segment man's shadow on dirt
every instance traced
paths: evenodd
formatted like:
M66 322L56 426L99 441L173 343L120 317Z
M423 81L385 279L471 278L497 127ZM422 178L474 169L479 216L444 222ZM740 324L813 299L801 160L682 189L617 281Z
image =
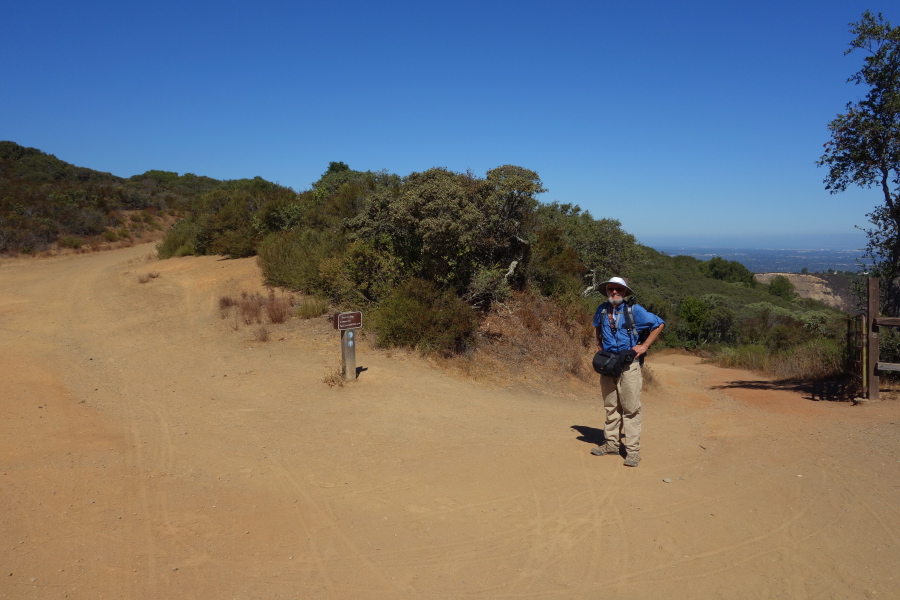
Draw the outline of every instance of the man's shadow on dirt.
M601 446L605 441L603 430L587 426L578 425L574 425L570 428L581 434L575 439L591 444Z

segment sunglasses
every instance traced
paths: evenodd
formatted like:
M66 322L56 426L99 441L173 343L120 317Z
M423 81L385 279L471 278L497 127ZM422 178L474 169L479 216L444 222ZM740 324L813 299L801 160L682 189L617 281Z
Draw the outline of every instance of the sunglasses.
M607 292L608 294L613 293L617 293L620 295L626 294L627 289L616 286L608 286L607 288Z

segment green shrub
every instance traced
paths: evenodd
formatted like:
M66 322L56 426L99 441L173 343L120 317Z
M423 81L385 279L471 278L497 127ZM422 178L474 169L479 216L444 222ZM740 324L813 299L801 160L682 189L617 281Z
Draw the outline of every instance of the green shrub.
M889 327L881 327L879 334L879 360L882 362L896 363L900 362L900 329Z
M780 378L817 380L837 375L843 372L845 345L835 340L821 337L815 337L802 344L792 346L779 354L774 362L770 367L769 372Z
M737 261L728 261L718 256L701 265L701 271L705 276L731 283L744 283L751 286L755 285L755 280L752 273L742 264Z
M495 302L502 302L509 298L512 292L511 288L506 279L506 270L499 268L490 269L482 267L477 269L472 277L465 297L468 302L481 309L487 309Z
M157 255L161 259L191 255L197 253L197 238L199 229L195 223L190 219L182 219L175 224L166 234L163 239L157 246Z
M795 288L788 278L782 275L776 275L769 284L769 293L775 296L788 300L794 299L795 294Z
M329 231L320 231L308 229L298 231L273 233L265 237L257 248L258 262L267 283L309 293L320 291L323 287L319 272L321 263L337 252L344 241L339 235Z
M802 343L774 351L761 344L746 344L734 347L723 347L718 349L714 359L719 366L746 369L785 379L795 379L816 380L836 376L844 370L844 345L840 342L829 338L817 337Z
M683 300L678 312L678 321L677 330L680 338L688 348L706 342L706 326L711 314L710 307L704 302L689 295Z
M753 371L762 372L767 370L769 358L769 353L765 346L758 344L743 344L735 347L726 347L720 348L715 357L715 360L720 366L728 368L739 368Z
M294 310L294 314L298 317L304 319L316 318L326 314L329 308L329 303L326 299L315 297L310 297L302 300Z
M257 235L255 231L248 225L235 229L230 229L223 232L210 243L206 250L206 254L220 254L228 256L230 258L245 258L256 254Z
M64 236L58 239L58 243L60 247L75 249L81 248L85 242L82 238L75 236Z
M373 328L377 334L379 345L415 348L426 353L436 353L446 356L465 351L471 346L478 325L477 314L450 290L439 290L433 283L413 278L404 283L386 298L372 313Z
M578 252L566 240L562 228L548 225L536 232L536 240L531 250L530 258L527 262L527 275L532 284L544 295L562 295L580 292L584 287L581 277L589 270L582 262Z
M357 302L378 302L390 294L403 279L403 268L399 259L388 252L377 249L374 245L364 241L356 241L349 246L344 254L325 259L319 266L319 275L323 292L336 303Z

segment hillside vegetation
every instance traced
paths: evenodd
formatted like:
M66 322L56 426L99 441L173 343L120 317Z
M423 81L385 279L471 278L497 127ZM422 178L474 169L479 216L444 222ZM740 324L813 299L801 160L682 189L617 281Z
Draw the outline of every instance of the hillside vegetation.
M0 141L0 252L29 252L91 236L128 235L128 211L142 215L137 221L148 226L161 214L180 216L158 247L160 258L209 253L241 258L256 255L268 283L315 296L338 308L365 310L381 345L406 346L445 356L466 356L479 351L517 365L529 361L545 364L551 356L562 372L581 377L593 376L586 359L593 344L591 317L601 299L594 286L614 275L626 277L638 293L638 301L668 322L658 346L684 348L785 377L821 378L838 374L843 368L845 315L819 302L799 298L788 281L761 285L741 263L717 258L705 261L683 256L669 257L639 244L612 216L598 218L572 204L541 203L537 196L546 191L536 171L513 165L500 166L481 175L436 168L403 176L386 172L356 171L337 161L307 190L299 192L260 179L221 181L189 174L152 171L126 179L73 166L37 150Z
M154 170L127 179L81 167L76 167L38 149L23 147L11 141L0 141L0 254L34 254L55 246L76 248L99 240L108 242L128 238L145 230L161 228L161 217L178 214L195 208L202 197L214 191L257 187L285 189L258 178L251 180L220 181L206 177Z

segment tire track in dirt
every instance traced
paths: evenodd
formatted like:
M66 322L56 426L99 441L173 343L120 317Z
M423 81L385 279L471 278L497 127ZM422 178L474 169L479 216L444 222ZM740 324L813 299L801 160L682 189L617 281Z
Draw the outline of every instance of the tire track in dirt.
M112 359L123 359L121 355L112 357L101 347L87 351L100 357L94 362L94 370L103 373L84 373L105 390L112 390L110 398L105 392L102 396L107 403L115 403L126 416L126 429L130 438L127 451L127 460L137 471L132 478L132 492L139 512L130 520L132 543L127 543L129 547L139 548L145 564L134 564L132 569L143 575L132 580L132 594L136 596L145 593L155 596L159 594L162 568L159 562L160 548L155 524L166 522L166 500L162 490L148 482L159 466L171 462L170 440L168 436L168 427L163 415L141 400L128 379L120 376L120 371L109 365ZM80 354L86 351L83 341L100 332L101 339L121 334L114 328L126 318L121 301L121 280L117 275L127 263L121 260L105 260L91 270L83 269L72 279L67 282L71 302L66 304L67 320L78 325L67 332L69 343ZM153 443L151 455L146 452L146 441L158 438L145 432L146 423L155 423L154 431L166 441L161 446Z
M116 357L123 363L118 371L128 373L127 377L109 376L119 380L118 387L131 429L135 463L140 470L139 482L145 532L149 543L147 577L155 589L174 586L173 571L184 571L199 588L209 587L211 583L203 567L207 560L205 526L185 519L184 508L174 508L170 495L180 480L176 450L186 451L183 443L177 443L173 434L176 421L172 409L177 398L194 397L202 386L197 373L179 383L169 383L176 377L166 355L154 352L154 348L192 344L191 336L200 329L195 304L197 296L172 273L154 263L153 269L163 273L164 280L153 280L163 285L139 289L145 300L160 308L151 316L132 314L122 302L129 297L124 295L107 305L104 312L116 313L129 321L128 329L140 331L144 344L129 354ZM126 290L135 289L133 263L127 262L109 270L104 276L111 286ZM155 320L176 320L188 321L175 335L156 332Z
M167 479L175 470L174 444L167 396L168 386L159 386L153 374L166 373L165 357L150 354L137 347L112 355L102 343L87 347L83 341L87 339L102 340L127 335L129 329L141 339L142 346L154 335L144 329L145 318L127 302L129 285L134 288L134 259L126 261L98 260L93 268L83 270L74 278L62 276L55 284L72 290L66 295L72 300L59 308L72 327L62 332L61 345L80 356L90 355L91 369L80 368L81 379L98 382L99 394L97 398L104 410L122 414L130 439L126 457L136 470L131 488L138 511L132 521L131 538L139 543L126 540L126 545L137 548L144 564L135 564L133 570L143 576L134 580L133 593L152 593L155 597L171 577L171 569L163 567L160 561L166 555L173 556L166 548L186 550L188 554L197 554L197 544L187 544L184 536L173 536L165 544L160 536L172 528L173 519L169 501ZM187 313L184 309L189 300L179 298L177 287L165 289L165 303L172 314ZM156 346L164 346L171 339L160 339ZM148 288L140 290L145 296L155 293ZM137 264L146 262L138 257Z
M552 490L541 490L532 473L523 468L521 476L527 478L534 497L534 503L537 508L537 517L533 518L531 537L538 540L549 540L540 553L531 552L523 569L530 573L545 575L562 564L571 562L568 553L575 547L587 546L590 559L584 566L586 577L593 581L600 571L603 554L602 540L605 535L614 535L622 523L613 516L616 512L613 500L621 490L620 485L623 475L620 469L608 471L601 493L597 491L596 483L599 474L607 471L606 466L613 466L603 458L593 457L582 460L583 480L591 482L590 489L567 498L555 494L557 510L551 515L543 515L540 496ZM527 586L527 581L517 580L505 591L502 597L519 598L532 596L532 592L522 589ZM557 526L548 532L545 525L549 522L555 522ZM569 592L561 591L557 597L565 597ZM587 465L593 465L594 471L588 470Z
M293 511L295 518L307 536L308 546L317 572L328 592L329 597L337 599L342 597L339 591L346 585L343 581L340 585L332 578L329 567L321 550L318 546L317 535L318 530L312 527L310 518L305 515L310 514L320 528L324 527L332 537L341 541L345 551L366 571L371 574L381 587L396 597L416 597L409 595L415 591L408 589L401 590L379 569L337 523L329 513L308 491L305 485L297 477L294 472L286 467L275 457L267 456L268 464L274 468L284 490L302 497L304 504ZM360 593L372 588L367 587L354 590ZM262 440L256 436L257 443L262 446Z

